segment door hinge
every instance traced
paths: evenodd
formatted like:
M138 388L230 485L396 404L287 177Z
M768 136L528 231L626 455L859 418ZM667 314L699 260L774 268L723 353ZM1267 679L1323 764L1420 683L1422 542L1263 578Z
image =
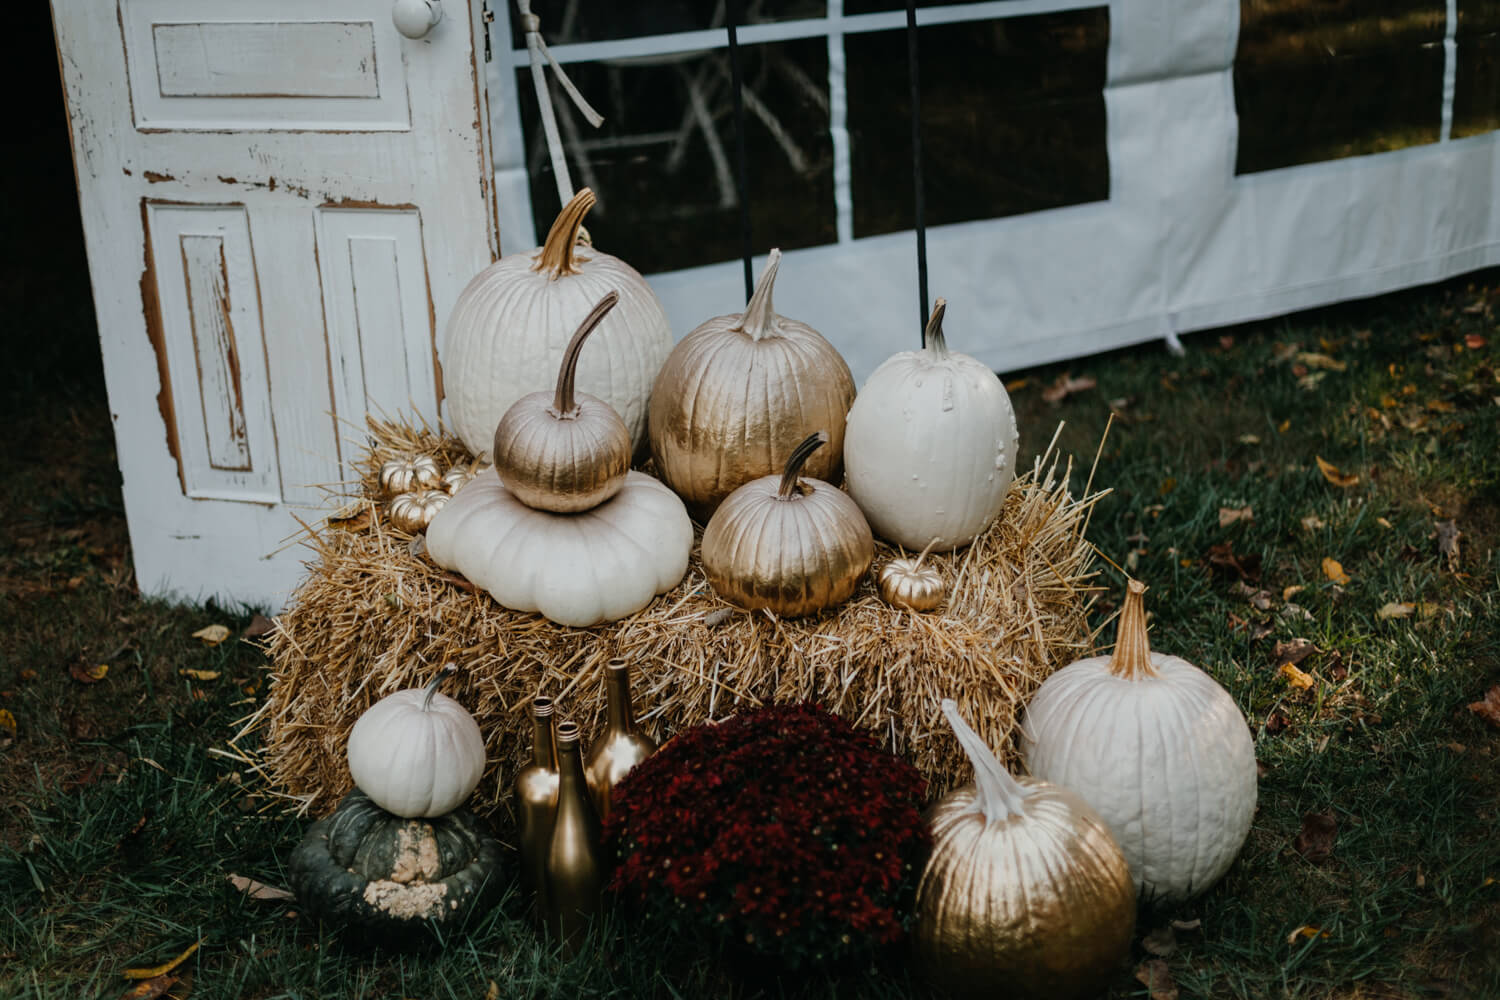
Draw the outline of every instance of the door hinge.
M494 20L494 13L489 6L488 0L484 0L481 7L482 13L482 22L485 26L484 35L484 59L485 63L492 61L492 52L490 32L490 26Z

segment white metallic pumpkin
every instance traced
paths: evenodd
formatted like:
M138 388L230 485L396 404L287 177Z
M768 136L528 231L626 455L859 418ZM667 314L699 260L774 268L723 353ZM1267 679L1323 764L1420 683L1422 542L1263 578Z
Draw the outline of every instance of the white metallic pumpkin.
M347 740L347 756L353 783L381 808L405 818L444 816L462 804L477 786L485 766L485 745L477 723L461 703L437 691L440 682L457 671L450 664L424 689L415 688L399 691L380 700L358 718Z
M583 627L623 618L645 607L654 596L675 587L686 573L693 536L692 525L682 501L663 484L642 472L630 471L618 493L597 507L579 513L561 514L529 508L507 491L492 466L465 485L427 527L426 551L439 566L459 572L508 609L540 613L558 624Z
M644 455L648 401L656 375L673 347L673 335L660 301L641 275L621 259L577 243L583 219L596 197L586 187L564 207L540 249L507 255L474 277L461 293L447 323L441 357L447 421L475 456L489 455L497 425L510 406L523 396L553 385L572 332L609 290L619 291L619 303L591 337L589 355L579 360L575 388L605 401L619 413L630 432L633 451Z
M1074 662L1047 678L1027 707L1022 725L1021 752L1032 776L1077 790L1109 824L1128 861L1139 892L1149 900L1180 901L1203 892L1226 872L1246 841L1257 799L1257 772L1253 741L1245 718L1231 696L1206 673L1179 657L1151 652L1147 638L1142 583L1132 580L1122 609L1114 654Z
M948 551L970 543L1000 512L1015 474L1018 436L1013 409L1003 384L990 368L972 357L948 351L941 326L947 303L939 297L925 331L923 350L896 354L877 367L858 394L848 415L844 441L846 487L879 537L917 551L939 538L935 551Z

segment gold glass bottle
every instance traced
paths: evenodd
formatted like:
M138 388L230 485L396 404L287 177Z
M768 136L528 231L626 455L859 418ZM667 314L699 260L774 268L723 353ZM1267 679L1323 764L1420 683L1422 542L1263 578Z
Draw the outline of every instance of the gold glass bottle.
M592 742L585 771L591 797L602 823L610 816L613 790L631 769L656 751L658 745L636 727L631 699L629 664L623 657L608 661L605 670L607 721L605 731Z
M587 793L577 724L565 720L556 727L556 742L559 777L557 805L547 858L546 875L548 913L546 922L549 932L571 949L575 947L601 908L604 870L600 839L600 823Z
M535 894L537 915L548 913L545 872L558 796L559 778L553 728L553 702L549 697L539 696L533 700L532 713L534 728L534 758L532 763L521 770L515 779L516 807L519 829L520 872L523 890Z

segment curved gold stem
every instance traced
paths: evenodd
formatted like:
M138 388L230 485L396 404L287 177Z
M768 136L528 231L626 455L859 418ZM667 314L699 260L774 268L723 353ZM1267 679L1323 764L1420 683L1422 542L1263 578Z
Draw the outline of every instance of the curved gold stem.
M427 687L422 706L424 712L430 710L430 706L442 682L458 672L458 668L451 662L443 666Z
M1108 666L1112 675L1132 680L1159 676L1152 664L1143 597L1147 587L1139 581L1132 579L1128 581L1126 598L1117 623L1117 641Z
M790 454L785 464L783 476L777 493L778 499L790 499L798 495L798 476L803 466L812 453L830 440L828 434L820 430L803 440Z
M934 536L919 554L912 566L912 572L920 569L925 559L932 549L934 545L941 541L941 536Z
M775 324L776 315L773 308L772 291L782 252L776 247L769 251L767 264L756 284L754 291L737 328L755 340L761 339L769 333Z
M940 297L936 299L928 322L924 330L923 339L924 350L930 351L939 358L944 358L949 355L942 326L943 319L946 311L946 300Z
M553 416L566 420L576 415L577 409L574 390L578 360L584 341L600 323L604 317L618 302L619 296L618 291L611 290L596 304L579 326L566 348L561 363L554 397Z
M584 217L597 201L591 189L586 187L581 190L563 207L549 231L539 256L532 269L539 272L550 271L550 279L555 280L560 276L580 273L574 259L574 249L579 240Z

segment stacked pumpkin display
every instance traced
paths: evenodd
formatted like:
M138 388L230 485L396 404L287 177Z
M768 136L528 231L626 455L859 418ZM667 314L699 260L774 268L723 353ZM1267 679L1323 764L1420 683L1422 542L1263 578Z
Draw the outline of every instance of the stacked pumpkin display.
M455 670L450 664L425 689L401 690L379 701L359 718L347 742L348 763L356 786L330 815L314 824L290 857L290 883L304 910L337 927L347 927L366 943L407 948L432 939L412 932L434 925L447 933L490 908L505 888L499 877L501 847L472 814L460 807L477 786L485 765L485 747L476 721L458 702L436 690Z

